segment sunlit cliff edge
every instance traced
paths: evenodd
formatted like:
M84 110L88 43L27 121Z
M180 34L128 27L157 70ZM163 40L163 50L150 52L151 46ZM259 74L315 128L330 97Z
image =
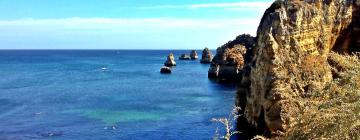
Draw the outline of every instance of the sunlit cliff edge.
M262 135L268 138L279 139L360 139L360 65L358 53L360 49L360 0L309 0L305 1L293 0L277 0L265 11L258 28L255 41L250 50L246 51L250 47L242 43L230 44L230 48L239 48L233 50L222 47L218 49L218 56L231 56L231 65L224 65L215 59L209 71L209 77L216 77L222 67L232 68L235 64L237 70L234 75L241 75L239 80L236 80L239 86L236 104L241 107L238 129L249 136Z

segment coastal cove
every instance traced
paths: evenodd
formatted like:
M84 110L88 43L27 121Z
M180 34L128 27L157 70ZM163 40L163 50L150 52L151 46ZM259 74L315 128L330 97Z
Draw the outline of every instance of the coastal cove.
M211 122L212 118L227 117L235 104L236 85L219 84L208 79L209 64L202 64L197 60L178 61L180 54L190 53L190 50L78 50L0 50L0 111L0 124L4 127L0 128L0 137L7 139L41 139L48 138L60 140L71 139L83 140L111 139L211 139L217 129L222 133L223 125ZM160 74L159 69L164 63L169 53L173 53L176 60L177 66L173 67L171 74ZM197 50L198 55L201 56L202 50ZM215 50L211 50L214 55Z
M272 0L250 1L241 0L207 1L186 0L180 1L126 1L98 2L65 2L61 9L61 3L42 0L43 6L36 5L30 6L35 2L0 2L0 7L21 10L26 13L31 9L38 12L25 16L9 18L0 17L0 140L33 140L44 139L67 140L111 140L115 139L158 140L206 140L210 139L241 140L344 140L360 140L360 0L312 0L308 1L288 0ZM100 9L96 12L95 7L87 11L86 3ZM62 17L54 11L70 12ZM69 5L76 7L76 11L69 11ZM49 13L50 17L35 13Z

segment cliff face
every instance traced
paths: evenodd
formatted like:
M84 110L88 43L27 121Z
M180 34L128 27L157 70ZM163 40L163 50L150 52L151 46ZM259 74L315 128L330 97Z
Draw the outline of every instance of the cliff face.
M264 130L272 134L285 131L290 127L298 114L301 113L305 106L300 100L304 100L316 90L321 90L327 82L332 81L332 74L327 59L329 52L333 50L342 53L349 53L360 50L359 21L359 10L360 0L311 0L305 1L293 0L275 1L271 7L267 9L258 28L257 35L257 40L254 50L254 55L249 63L249 73L243 73L244 77L241 82L241 85L238 91L239 98L238 103L243 109L244 118L254 127L263 127Z
M242 74L242 70L244 67L246 62L249 62L252 56L252 49L254 46L256 38L246 34L244 34L239 36L235 39L236 40L230 41L217 49L217 52L211 63L211 65L208 72L208 77L225 81L237 81L241 80Z

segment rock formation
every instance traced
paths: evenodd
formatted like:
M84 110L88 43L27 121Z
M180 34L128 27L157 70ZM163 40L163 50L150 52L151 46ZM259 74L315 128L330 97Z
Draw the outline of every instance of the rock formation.
M190 54L191 59L194 60L198 59L198 55L196 51L197 50L192 50Z
M160 73L166 74L171 73L171 68L166 66L164 66L160 69Z
M165 61L164 65L169 67L170 66L176 66L176 63L174 59L174 55L171 53L170 53L167 58L166 63Z
M191 59L190 56L186 55L187 54L182 54L179 58L179 60L190 60Z
M242 115L250 125L256 128L273 135L282 133L292 126L295 119L302 111L306 105L302 104L299 100L306 100L309 95L311 90L321 90L327 82L332 81L332 76L327 59L328 55L330 51L336 51L340 53L350 53L360 50L359 35L360 29L359 16L360 0L309 0L305 1L289 0L275 2L266 10L258 28L257 35L257 40L253 51L254 55L249 63L249 68L244 73L238 93L239 98L237 101L243 110Z
M252 49L255 43L256 38L246 34L244 34L239 36L234 40L227 43L217 49L217 52L211 63L211 65L208 72L208 77L218 79L223 81L224 80L237 81L241 80L243 66L244 68L245 61L249 62L252 55Z
M212 57L212 55L211 51L207 48L205 48L202 52L202 57L200 61L200 63L211 63L213 55Z

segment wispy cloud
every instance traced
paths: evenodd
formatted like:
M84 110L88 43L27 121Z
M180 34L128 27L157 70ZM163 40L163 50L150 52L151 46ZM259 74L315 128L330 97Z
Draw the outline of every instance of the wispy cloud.
M255 1L251 2L244 2L226 3L208 3L198 4L180 5L160 5L144 7L140 7L140 9L178 9L185 8L189 9L208 8L265 8L270 6L272 2L262 2Z
M240 34L245 33L255 34L259 19L253 18L238 18L216 19L158 18L138 18L134 19L128 18L74 18L52 19L32 19L5 20L0 20L0 48L53 48L128 48L132 48L171 49L202 48L206 46L214 49L220 45Z
M194 29L198 28L205 29L218 29L229 28L237 26L250 26L258 24L259 19L251 18L242 18L212 19L197 19L175 18L137 18L133 19L129 18L81 18L73 17L75 18L53 19L35 19L27 18L29 19L7 20L0 20L0 28L3 27L32 27L36 26L49 29L57 29L61 28L74 29L85 29L83 30L91 29L106 30L121 29L131 31L135 29L139 29L144 30L144 29L151 30L173 30Z

